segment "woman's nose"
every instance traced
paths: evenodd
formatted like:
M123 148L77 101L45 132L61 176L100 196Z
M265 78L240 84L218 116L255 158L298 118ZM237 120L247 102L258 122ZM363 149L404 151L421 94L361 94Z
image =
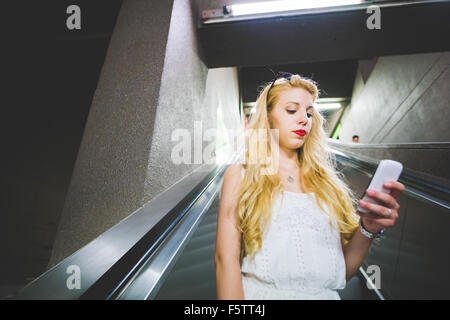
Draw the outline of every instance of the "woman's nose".
M297 123L305 123L305 125L308 121L307 113L305 112L299 112L300 116L299 115L299 119L297 119Z

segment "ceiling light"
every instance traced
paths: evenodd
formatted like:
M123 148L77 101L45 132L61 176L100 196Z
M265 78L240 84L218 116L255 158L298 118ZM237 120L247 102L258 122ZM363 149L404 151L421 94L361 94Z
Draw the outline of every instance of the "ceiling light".
M258 14L280 12L315 8L332 7L337 6L359 4L365 1L357 0L281 0L279 1L271 1L248 3L242 4L238 4L227 6L230 15L235 16L249 15Z

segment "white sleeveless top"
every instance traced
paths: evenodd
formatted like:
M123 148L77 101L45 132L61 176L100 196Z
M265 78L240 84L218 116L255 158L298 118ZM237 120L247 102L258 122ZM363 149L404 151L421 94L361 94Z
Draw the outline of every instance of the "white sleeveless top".
M241 271L245 299L268 299L275 300L279 299L320 300L340 300L340 295L334 290L346 288L346 269L337 222L333 219L333 229L330 225L328 215L320 209L314 198L314 193L300 193L286 191L274 199L270 224L262 236L262 247L255 255L254 260L248 255L242 260Z

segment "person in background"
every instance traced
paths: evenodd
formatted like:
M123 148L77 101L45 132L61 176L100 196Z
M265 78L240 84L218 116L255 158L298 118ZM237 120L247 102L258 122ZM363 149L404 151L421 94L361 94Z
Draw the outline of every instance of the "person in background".
M359 136L357 135L353 135L352 140L354 143L358 143L359 141Z

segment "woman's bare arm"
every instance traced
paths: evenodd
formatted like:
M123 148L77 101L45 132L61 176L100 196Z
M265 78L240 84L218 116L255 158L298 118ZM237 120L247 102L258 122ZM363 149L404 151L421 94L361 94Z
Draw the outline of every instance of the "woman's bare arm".
M215 258L217 299L234 300L245 299L242 282L240 263L240 257L241 235L237 227L238 190L241 179L241 170L242 166L239 164L231 164L225 172L221 192L217 226L217 230L215 250Z

